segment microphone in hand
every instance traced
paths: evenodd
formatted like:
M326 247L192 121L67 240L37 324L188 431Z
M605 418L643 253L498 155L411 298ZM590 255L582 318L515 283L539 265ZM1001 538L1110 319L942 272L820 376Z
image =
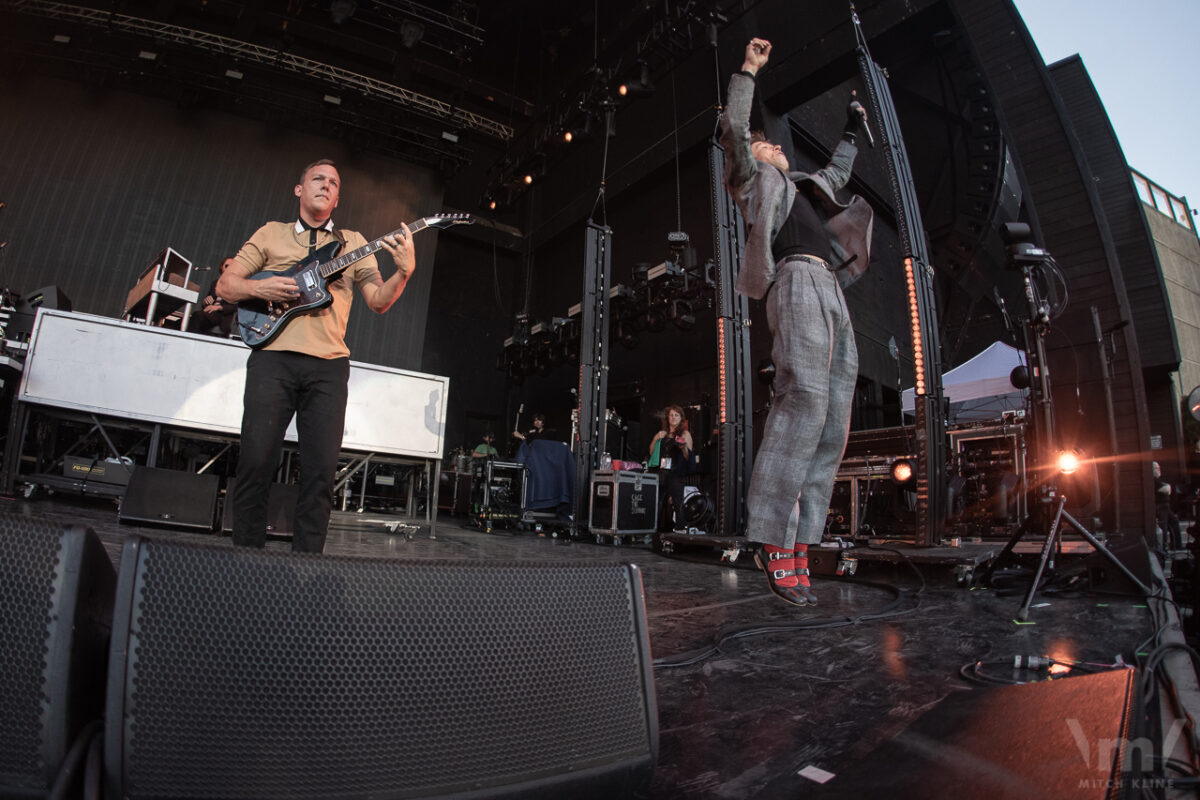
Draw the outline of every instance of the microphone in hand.
M856 98L856 92L852 90L851 100L847 108L847 117L846 130L851 132L860 127L866 135L869 146L874 149L875 144L873 135L867 123L867 114L865 108Z

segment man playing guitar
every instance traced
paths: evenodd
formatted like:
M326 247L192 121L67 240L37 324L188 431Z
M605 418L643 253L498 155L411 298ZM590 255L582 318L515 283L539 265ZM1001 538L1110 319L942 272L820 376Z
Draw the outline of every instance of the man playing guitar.
M294 551L322 552L333 502L333 481L343 434L349 372L349 349L343 341L356 285L371 311L385 313L399 299L416 264L409 227L405 224L398 233L379 239L398 269L384 282L373 255L362 258L328 286L333 303L296 316L265 345L252 351L248 358L237 482L233 496L233 544L261 548L266 542L267 501L288 424L296 413L301 471L292 547ZM230 302L259 301L284 305L300 297L300 289L293 277L250 278L261 271L275 272L290 267L325 245L340 239L348 249L366 245L362 234L334 227L332 215L340 197L340 177L334 162L322 159L306 167L293 191L299 202L299 216L295 222L267 222L244 244L217 284L218 295Z

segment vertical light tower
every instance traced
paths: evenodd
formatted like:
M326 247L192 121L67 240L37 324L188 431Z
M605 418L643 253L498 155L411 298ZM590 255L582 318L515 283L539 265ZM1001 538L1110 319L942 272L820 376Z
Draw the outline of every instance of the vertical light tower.
M857 41L857 56L872 117L879 127L885 165L892 193L897 226L904 253L905 280L915 383L914 409L915 413L917 517L916 544L925 546L940 544L944 531L947 502L947 441L940 344L931 264L910 165L886 77L870 55L857 13L851 3L851 14Z

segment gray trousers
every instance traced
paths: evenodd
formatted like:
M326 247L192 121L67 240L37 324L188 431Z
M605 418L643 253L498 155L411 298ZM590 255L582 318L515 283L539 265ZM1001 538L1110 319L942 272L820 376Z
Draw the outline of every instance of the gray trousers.
M821 265L803 261L789 261L779 265L777 277L767 297L767 319L773 338L772 356L775 368L775 395L755 461L748 497L747 539L788 549L797 544L814 544L822 539L834 479L846 444L853 395L857 379L858 355L844 297L834 273Z

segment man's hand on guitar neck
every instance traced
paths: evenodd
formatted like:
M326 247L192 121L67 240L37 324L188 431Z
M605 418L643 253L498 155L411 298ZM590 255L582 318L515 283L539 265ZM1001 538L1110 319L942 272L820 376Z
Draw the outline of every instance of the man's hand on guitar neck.
M397 271L386 281L380 281L362 286L362 291L368 306L377 313L383 313L391 307L402 293L410 276L415 268L415 254L412 244L412 235L408 225L402 223L401 228L403 235L399 236L388 235L378 240L392 258Z
M384 236L380 241L384 248L391 256L398 270L403 272L406 279L415 267L415 254L411 245L411 233L407 225L402 223L403 236L397 237L390 235Z

